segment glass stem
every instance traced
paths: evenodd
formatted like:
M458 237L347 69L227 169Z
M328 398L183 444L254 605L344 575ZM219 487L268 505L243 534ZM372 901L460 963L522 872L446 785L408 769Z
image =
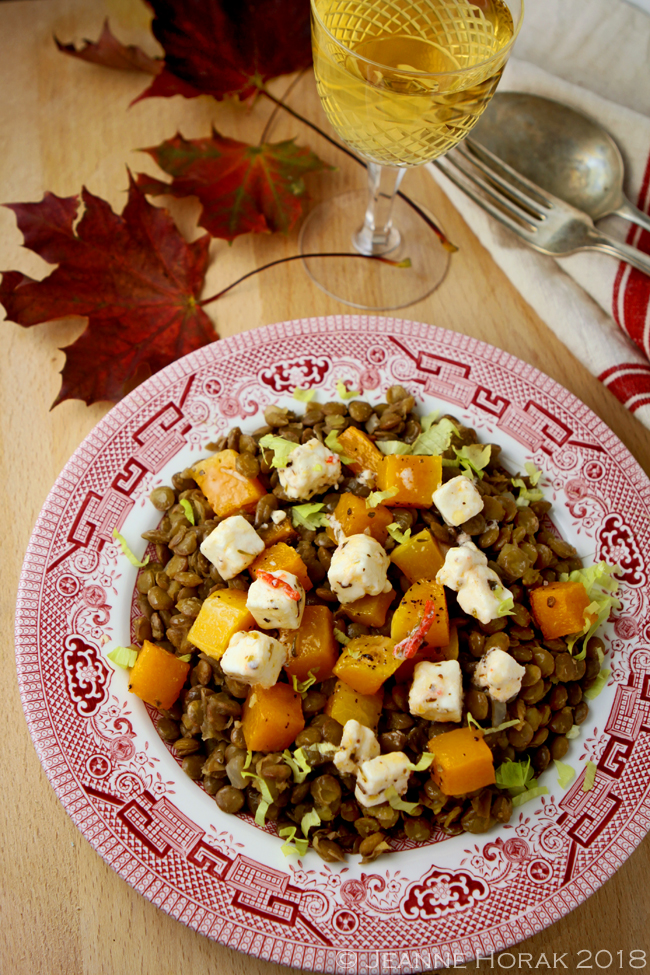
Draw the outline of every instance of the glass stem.
M406 171L405 167L385 167L369 161L367 165L369 194L363 227L353 235L352 242L357 251L366 255L384 255L395 249L400 243L400 233L392 224L392 211L394 199Z

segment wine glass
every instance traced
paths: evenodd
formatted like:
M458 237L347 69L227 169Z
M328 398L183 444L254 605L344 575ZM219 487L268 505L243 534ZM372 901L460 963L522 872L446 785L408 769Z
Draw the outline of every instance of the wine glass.
M424 298L440 284L448 267L449 253L419 214L397 193L407 169L430 162L460 142L474 126L493 95L523 20L523 0L311 0L313 57L317 88L327 117L342 141L367 163L368 192L347 192L312 209L303 225L299 241L304 264L312 280L327 293L354 307L381 310L400 308ZM376 261L308 256L312 254L350 251L350 243L357 254L387 257L396 263L410 259L409 269Z

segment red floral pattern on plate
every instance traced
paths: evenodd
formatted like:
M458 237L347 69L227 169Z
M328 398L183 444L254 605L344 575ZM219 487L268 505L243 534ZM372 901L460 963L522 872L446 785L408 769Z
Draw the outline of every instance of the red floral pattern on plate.
M474 339L421 324L394 319L340 316L277 324L213 344L169 366L136 389L101 421L72 457L48 497L33 534L22 572L17 615L17 667L23 706L37 752L57 795L87 840L134 889L195 930L239 950L295 968L352 973L377 968L378 953L399 949L400 971L421 971L432 957L463 960L507 948L566 914L614 872L650 828L650 648L642 641L650 600L646 584L650 550L650 489L644 474L614 434L573 395L527 364ZM423 410L453 412L487 439L501 443L513 471L529 459L545 469L541 485L554 506L556 527L589 557L619 560L623 573L623 610L605 631L612 677L566 757L579 772L573 786L563 795L550 771L542 777L550 793L516 811L511 822L483 836L435 837L429 846L396 845L396 851L364 869L357 860L329 866L310 850L304 858L283 859L278 838L242 819L221 814L213 801L184 775L154 730L148 710L128 693L126 672L115 670L104 659L113 644L128 643L135 573L112 538L117 527L137 553L144 550L138 536L159 518L147 500L150 490L203 454L206 445L235 424L253 430L269 402L286 402L295 386L315 386L321 399L335 398L337 381L379 400L383 389L397 381L409 387ZM584 756L597 762L594 789L582 792Z

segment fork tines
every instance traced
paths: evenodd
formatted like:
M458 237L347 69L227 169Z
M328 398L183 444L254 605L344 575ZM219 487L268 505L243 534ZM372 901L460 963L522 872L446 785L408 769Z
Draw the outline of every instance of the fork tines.
M443 157L435 160L435 164L448 178L478 204L498 220L520 235L524 236L533 235L553 208L553 198L516 171L479 143L467 138Z

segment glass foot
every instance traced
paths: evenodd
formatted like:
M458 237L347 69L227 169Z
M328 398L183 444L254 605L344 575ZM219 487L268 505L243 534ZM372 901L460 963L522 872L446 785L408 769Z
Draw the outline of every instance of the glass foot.
M299 244L306 271L315 284L329 295L352 307L368 310L393 310L411 305L423 299L439 286L447 272L450 256L434 233L412 208L399 197L394 199L393 222L399 232L396 245L386 256L395 262L410 259L411 267L399 268L374 259L357 256L327 257L309 257L310 254L340 252L357 255L353 242L362 227L368 192L360 190L344 193L317 205L307 216L301 229Z

